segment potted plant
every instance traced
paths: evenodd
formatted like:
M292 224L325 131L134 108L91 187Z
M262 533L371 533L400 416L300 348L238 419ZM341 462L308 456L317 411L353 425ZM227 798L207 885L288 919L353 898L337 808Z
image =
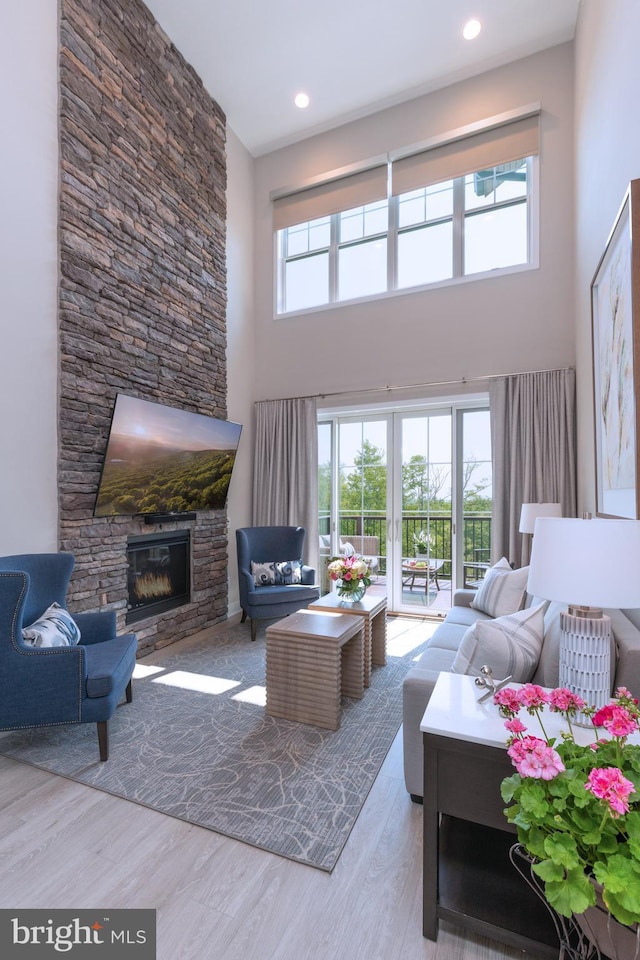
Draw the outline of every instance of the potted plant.
M564 687L549 692L534 684L526 684L519 689L505 688L495 694L494 700L505 719L508 732L507 751L517 771L501 783L502 798L508 805L505 818L517 828L518 839L532 860L534 873L540 878L548 904L561 916L574 918L581 930L609 956L613 956L611 922L622 924L634 956L640 936L640 744L629 742L630 735L640 732L638 701L624 688L619 688L611 702L597 711ZM577 743L572 725L577 713L591 718L596 736L587 746ZM559 741L546 735L544 721L546 710L563 715L568 728ZM542 736L532 735L519 717L522 712L537 718ZM605 912L607 944L598 943L598 903Z
M413 532L413 543L416 556L424 556L429 557L431 554L433 549L431 532L427 529L421 529Z
M343 555L329 558L327 568L330 578L336 583L338 595L347 602L357 602L365 595L366 589L371 583L370 568L366 560L357 554Z

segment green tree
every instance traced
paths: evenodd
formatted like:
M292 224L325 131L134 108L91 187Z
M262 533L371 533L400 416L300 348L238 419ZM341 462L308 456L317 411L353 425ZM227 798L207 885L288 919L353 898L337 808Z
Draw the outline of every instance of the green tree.
M475 458L471 458L464 462L463 481L463 490L464 506L466 511L477 513L491 513L492 505L492 497L482 496L483 492L491 487L491 479L484 475L474 480L474 476L484 465Z
M424 456L414 455L402 467L403 509L408 511L431 512L440 508L442 504L439 495L446 485L449 478L449 470L444 467L431 465ZM446 500L446 507L450 507L450 502Z
M386 466L384 452L365 438L362 448L354 457L353 469L346 473L344 466L340 470L340 494L341 512L359 514L363 511L374 511L384 514L386 510Z

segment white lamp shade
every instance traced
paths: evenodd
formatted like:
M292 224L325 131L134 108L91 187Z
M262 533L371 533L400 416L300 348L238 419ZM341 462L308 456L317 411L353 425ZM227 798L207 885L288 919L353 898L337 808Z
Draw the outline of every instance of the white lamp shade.
M560 503L522 503L519 528L519 532L530 534L534 533L536 519L540 517L562 517L562 508Z
M578 606L621 608L640 608L640 521L600 519L537 518L533 538L527 591L534 596Z

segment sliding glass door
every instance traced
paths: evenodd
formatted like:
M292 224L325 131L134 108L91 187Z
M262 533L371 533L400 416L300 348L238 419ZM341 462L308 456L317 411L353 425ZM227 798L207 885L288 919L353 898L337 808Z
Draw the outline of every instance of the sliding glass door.
M396 508L397 521L395 527L392 591L394 609L405 612L418 612L428 608L447 609L450 605L451 591L444 588L453 582L455 565L454 484L455 417L450 407L439 410L395 414L396 460L396 487L400 494Z
M452 592L458 586L475 584L481 578L489 560L491 511L491 459L488 408L462 401L454 404L373 413L369 416L328 415L319 421L319 515L322 587L330 589L325 570L327 557L352 548L369 559L374 573L374 583L385 589L393 612L444 614L451 604Z
M389 416L355 419L342 417L332 422L320 422L319 427L319 520L321 563L326 562L326 556L352 550L368 558L376 580L382 581L386 575L386 553L389 493L389 471L388 454Z

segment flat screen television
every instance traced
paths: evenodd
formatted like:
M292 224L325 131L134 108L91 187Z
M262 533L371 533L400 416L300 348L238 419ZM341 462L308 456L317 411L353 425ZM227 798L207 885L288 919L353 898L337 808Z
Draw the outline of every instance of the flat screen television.
M198 510L220 509L225 506L242 426L235 423L118 393L116 399L94 511L94 517L185 514Z

